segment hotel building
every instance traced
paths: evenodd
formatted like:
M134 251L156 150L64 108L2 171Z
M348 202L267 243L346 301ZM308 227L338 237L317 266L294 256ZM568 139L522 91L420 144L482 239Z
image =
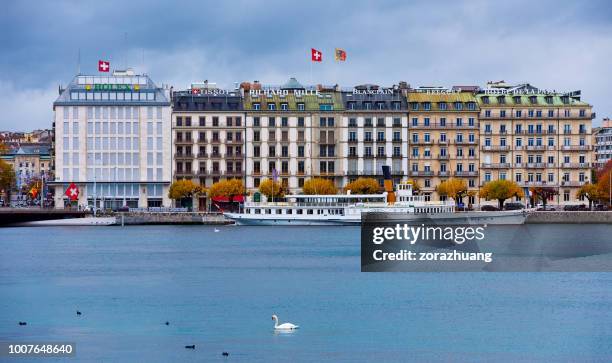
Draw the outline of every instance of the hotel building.
M110 76L96 76L77 75L66 88L60 90L60 95L54 103L55 161L55 180L51 183L55 190L55 208L62 208L70 203L64 193L70 183L75 183L79 189L78 206L93 205L95 200L98 208L116 208L126 205L130 207L147 207L170 206L168 190L171 180L171 117L169 96L167 91L156 86L147 75L135 75L132 70L116 71Z
M439 196L435 190L436 186L451 177L465 179L469 191L478 192L479 162L479 107L473 92L459 89L433 88L418 88L407 91L408 111L408 118L409 178L417 182L426 200L444 200L444 196ZM476 205L476 197L471 196L462 202Z
M504 179L513 180L526 189L537 186L554 187L559 193L552 202L559 204L564 204L578 201L577 192L580 186L590 181L592 155L591 124L594 117L590 105L580 100L579 92L564 94L545 92L527 84L515 86L510 86L503 83L489 83L487 88L479 91L476 96L480 109L480 161L481 165L480 178L481 185L491 180Z
M239 90L228 91L219 89L207 82L202 84L194 84L190 90L173 92L172 97L173 110L172 115L172 122L173 130L172 135L174 170L174 179L188 179L193 180L205 187L210 187L213 183L226 179L236 178L245 179L245 155L244 151L245 129L242 95ZM198 202L198 209L203 211L206 207L206 196L201 195Z
M595 143L595 163L594 167L599 168L603 167L608 161L612 159L612 121L608 118L604 118L603 121L602 126L593 131L593 136Z
M407 124L408 112L406 96L402 93L408 88L405 82L391 88L384 88L374 85L366 85L358 86L351 90L341 92L345 110L343 113L340 132L340 152L343 176L342 187L360 177L374 177L382 184L382 165L391 165L391 172L396 184L407 174L408 166L408 131Z
M241 84L244 95L244 107L246 114L246 188L251 191L256 190L263 179L272 178L275 169L279 179L291 192L299 192L305 180L314 177L324 177L333 180L337 187L341 187L343 176L341 166L339 124L342 118L343 107L341 94L334 89L304 87L293 78L281 87L263 87L258 82Z

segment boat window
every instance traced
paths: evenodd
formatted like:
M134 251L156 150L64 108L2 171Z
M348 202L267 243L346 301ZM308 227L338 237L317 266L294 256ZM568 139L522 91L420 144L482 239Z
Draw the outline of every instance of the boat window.
M297 214L303 214L303 210L302 209L298 209L296 210Z
M274 213L278 214L282 214L282 209L276 209L276 212Z
M308 209L310 210L307 210L307 214L313 214L313 210L312 209Z
M293 209L287 209L286 212L286 214L293 214Z
M262 210L258 209L253 210L255 211L255 214L259 214L262 212L260 211Z
M265 212L267 214L271 214L271 209L266 209Z

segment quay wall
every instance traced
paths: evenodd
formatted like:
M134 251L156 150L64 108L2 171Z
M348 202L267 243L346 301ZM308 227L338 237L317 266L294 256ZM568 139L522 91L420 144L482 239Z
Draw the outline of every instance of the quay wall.
M536 211L529 214L526 221L527 224L605 224L612 224L612 211Z
M219 213L176 212L178 213L166 212L157 213L145 212L125 212L125 213L116 213L117 225L141 225L164 224L195 224L218 225L228 224L232 222Z

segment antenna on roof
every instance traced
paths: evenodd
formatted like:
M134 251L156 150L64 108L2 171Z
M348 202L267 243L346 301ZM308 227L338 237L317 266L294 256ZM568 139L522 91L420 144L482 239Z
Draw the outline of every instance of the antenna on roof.
M81 56L80 51L80 47L78 48L77 65L77 75L80 75L81 73L80 68Z

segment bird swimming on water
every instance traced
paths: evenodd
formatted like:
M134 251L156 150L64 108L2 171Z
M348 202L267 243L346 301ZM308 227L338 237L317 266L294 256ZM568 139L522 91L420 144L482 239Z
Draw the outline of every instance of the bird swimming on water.
M195 345L186 345L185 348L188 349L195 349Z
M76 316L77 315L79 316L83 314L78 310L76 312Z
M20 321L19 324L20 326L24 326L27 325L27 322L24 322Z
M275 330L292 330L300 328L298 327L300 326L290 323L284 323L279 325L278 322L278 318L276 315L272 315L272 320L276 321L274 326Z
M165 325L169 325L169 322L167 321L166 320Z
M222 356L226 357L230 355L229 354L228 352L224 352L223 351Z

